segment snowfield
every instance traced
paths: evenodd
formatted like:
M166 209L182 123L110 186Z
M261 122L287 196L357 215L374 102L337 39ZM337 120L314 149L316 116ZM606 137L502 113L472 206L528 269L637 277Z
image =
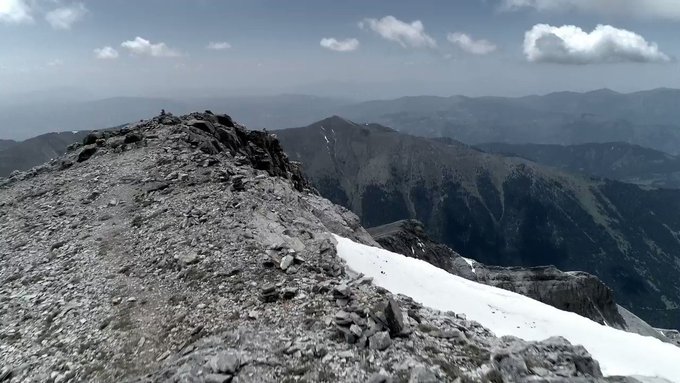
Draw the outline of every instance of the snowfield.
M626 376L641 376L661 378L680 383L680 348L655 339L607 327L573 313L563 311L524 296L504 290L470 281L453 275L428 263L384 250L356 243L346 238L335 236L339 256L346 261L349 268L374 279L374 283L394 293L407 295L422 304L435 309L465 314L467 318L478 322L492 331L498 336L511 335L530 341L540 341L553 336L562 336L574 344L583 345L599 363L605 376L621 375Z

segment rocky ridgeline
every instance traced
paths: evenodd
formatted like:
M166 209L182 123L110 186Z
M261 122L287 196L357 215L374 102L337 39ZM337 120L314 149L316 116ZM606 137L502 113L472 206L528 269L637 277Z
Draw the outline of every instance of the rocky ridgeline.
M0 183L0 382L373 382L409 382L636 381L628 378L603 378L597 363L581 346L573 346L560 337L533 343L510 337L499 338L461 314L433 311L403 296L395 296L373 285L370 280L347 269L337 256L332 233L377 246L353 214L310 192L298 166L288 161L274 137L264 132L251 132L228 119L208 112L180 117L165 115L118 130L93 133L61 158L27 172L16 173Z

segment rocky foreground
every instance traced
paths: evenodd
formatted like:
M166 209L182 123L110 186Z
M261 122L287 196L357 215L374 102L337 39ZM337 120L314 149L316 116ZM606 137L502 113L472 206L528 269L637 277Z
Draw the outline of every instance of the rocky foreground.
M165 115L119 130L91 134L59 160L0 181L0 382L373 382L561 382L636 381L631 378L603 378L597 362L583 348L558 337L534 344L510 337L499 338L461 313L438 312L372 285L371 280L347 270L337 255L331 232L370 245L379 246L360 225L356 216L318 196L309 186L296 164L289 162L273 135L246 130L226 116L206 113L177 117Z

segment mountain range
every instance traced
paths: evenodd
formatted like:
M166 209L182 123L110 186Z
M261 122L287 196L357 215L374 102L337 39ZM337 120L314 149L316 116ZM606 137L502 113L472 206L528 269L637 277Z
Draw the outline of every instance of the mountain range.
M678 274L680 266L677 255L680 250L680 220L676 213L680 208L680 190L646 190L634 185L608 180L600 180L567 173L523 159L490 154L453 140L438 140L411 136L377 124L357 124L339 117L333 117L302 128L277 131L278 136L291 159L302 162L306 173L322 195L358 214L366 227L378 226L402 219L416 218L422 222L431 236L464 256L488 264L503 266L526 266L553 265L563 270L582 270L598 276L613 289L620 304L656 327L678 328L680 307Z
M663 152L631 144L619 142L593 143L577 145L521 144L494 143L480 144L475 146L487 152L510 156L516 156L566 171L578 173L590 176L619 180L623 182L661 188L680 188L680 158Z
M356 121L379 123L403 132L420 136L439 137L449 137L471 144L491 142L558 144L566 145L599 142L624 142L636 144L674 154L680 152L680 90L670 89L661 89L625 94L603 89L585 93L561 92L540 96L531 96L515 98L495 97L480 97L474 98L462 96L444 97L422 96L360 103L342 108L338 114Z
M624 142L643 146L672 154L680 154L680 90L660 88L652 90L625 94L604 89L583 93L565 92L519 97L475 97L457 96L447 97L421 96L384 100L361 101L339 98L287 94L270 96L195 96L154 98L146 97L118 97L88 101L72 97L52 98L26 98L0 104L0 138L25 139L46 132L102 129L136 121L149 115L156 114L162 109L178 114L196 110L230 110L236 119L254 128L274 130L304 126L334 114L359 122L378 123L402 132L420 136L452 138L470 144L495 142L523 144L527 143L567 145L593 143Z

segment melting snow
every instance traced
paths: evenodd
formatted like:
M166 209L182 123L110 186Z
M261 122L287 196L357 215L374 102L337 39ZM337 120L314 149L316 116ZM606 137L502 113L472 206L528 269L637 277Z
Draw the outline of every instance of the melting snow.
M643 376L663 378L680 383L680 348L653 338L630 333L604 326L573 313L563 311L521 295L497 288L476 283L453 275L426 262L357 243L336 235L338 255L346 261L349 268L373 278L374 283L395 293L409 296L422 304L438 310L462 313L493 331L497 336L512 335L531 341L539 341L554 336L563 336L572 343L583 345L599 363L605 375Z

